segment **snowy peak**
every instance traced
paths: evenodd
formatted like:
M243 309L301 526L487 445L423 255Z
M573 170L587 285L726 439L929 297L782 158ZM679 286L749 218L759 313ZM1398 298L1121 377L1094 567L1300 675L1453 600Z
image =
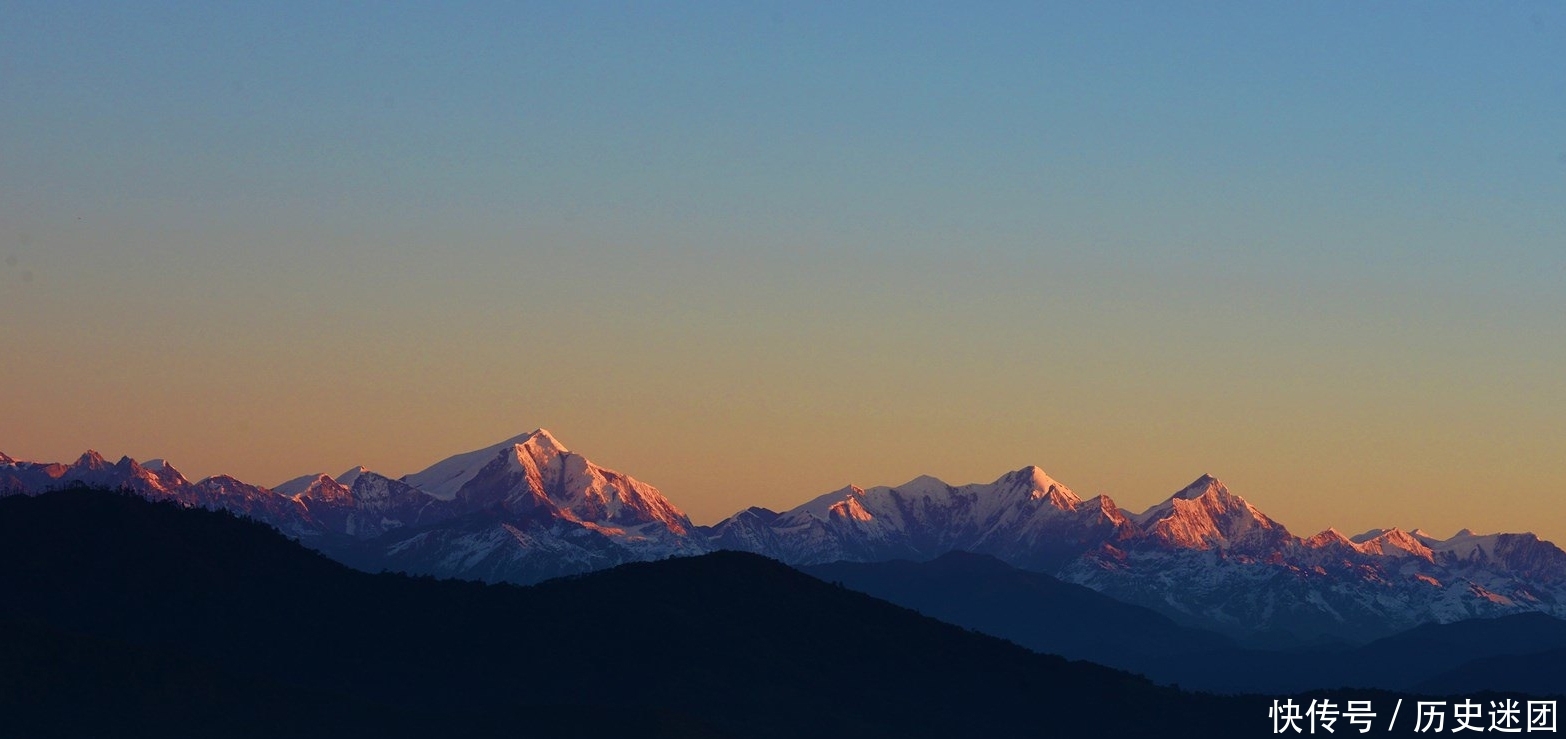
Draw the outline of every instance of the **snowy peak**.
M693 528L688 518L651 486L620 473L605 469L574 453L543 428L494 445L448 458L418 473L404 477L402 481L437 499L451 502L463 509L503 511L512 516L543 516L566 520L612 536L625 535L628 530L651 525L650 534L662 536L685 536Z
M319 500L341 500L346 499L348 492L353 486L353 481L370 471L363 467L356 467L335 478L325 473L313 473L294 478L271 488L273 492L286 497Z
M372 472L364 466L356 466L345 471L333 479L339 484L348 487L352 487L355 481L364 474Z
M177 468L163 459L154 459L143 465L143 467L157 477L166 490L173 491L184 488L189 486L189 482Z
M1355 543L1362 543L1383 535L1392 530L1385 528L1374 528L1351 537L1351 541Z
M157 464L152 467L144 466L128 456L123 456L113 467L109 475L113 480L108 482L117 486L154 494L160 497L175 496L189 486L189 482L171 465L161 460L156 460Z
M1448 553L1461 560L1472 561L1483 561L1492 556L1502 535L1476 535L1470 529L1464 528L1451 538L1432 544L1430 549L1444 553Z
M1222 481L1210 475L1204 474L1148 512L1144 512L1144 517L1153 510L1166 506L1172 506L1179 501L1199 502L1220 507L1250 507L1248 503L1241 497L1232 493Z
M203 488L249 488L256 487L243 482L227 474L218 474L206 477L199 480L194 483L195 486ZM259 489L266 490L265 488L257 488Z
M344 503L352 501L350 489L326 474L320 474L295 497L302 500L312 502L323 502Z
M1162 502L1153 506L1138 514L1133 514L1130 518L1141 525L1149 525L1175 512L1177 502L1199 501L1205 498L1212 501L1221 507L1234 497L1217 478L1204 474L1195 481L1178 491Z
M1146 526L1168 516L1176 510L1191 510L1190 506L1183 504L1195 501L1200 502L1205 501L1214 508L1227 508L1232 506L1236 500L1243 501L1229 492L1225 485L1216 478L1205 474L1161 502L1140 513L1130 517L1139 524Z
M800 525L810 519L827 520L831 517L830 511L841 503L852 498L863 498L866 492L863 488L851 484L844 487L822 495L796 507L778 514L774 519L785 525ZM910 485L926 478L916 478Z
M109 467L105 460L97 451L89 449L85 452L74 462L70 465L73 469L97 471Z
M768 508L757 506L752 506L743 510L731 517L732 520L747 520L759 522L765 524L774 521L781 514Z
M1245 549L1260 550L1280 546L1292 537L1286 530L1239 496L1232 494L1221 481L1209 475L1204 475L1164 501L1133 518L1152 539L1170 547L1186 549Z
M1303 540L1303 546L1313 549L1341 548L1358 551L1356 545L1351 539L1336 529L1331 527Z
M1366 554L1378 556L1397 557L1412 556L1428 561L1433 560L1433 551L1424 541L1409 532L1394 528L1368 531L1353 538L1356 549Z
M1208 474L1203 474L1190 484L1173 495L1170 499L1180 499L1191 500L1209 496L1232 496L1226 486L1218 479Z
M1075 510L1082 501L1077 495L1064 485L1053 479L1037 466L1030 466L1006 475L996 481L993 487L1016 486L1026 490L1029 500L1046 502L1058 509L1067 510Z
M532 447L550 454L568 454L570 450L560 443L547 429L539 428L522 437L519 445Z
M573 453L545 429L541 428L501 444L502 456L507 456L515 462L517 469L532 467L541 469L549 466L556 460L569 456Z
M828 509L829 516L834 519L849 519L862 523L867 523L875 518L864 505L862 495L851 495L844 499L834 504Z
M571 453L546 432L540 430L528 435L522 441L514 444L508 449L502 448L499 458L506 461L511 469L537 474L554 467Z
M271 488L273 492L286 497L296 497L317 482L320 478L325 477L325 473L313 473L290 479Z
M453 456L438 462L419 472L404 476L402 481L438 499L451 500L456 498L458 492L503 452L515 455L520 460L524 456L544 458L561 455L569 451L546 430L541 428L487 447Z
M1131 525L1130 518L1108 495L1099 495L1082 502L1078 508L1079 512L1091 515L1114 523L1118 525Z

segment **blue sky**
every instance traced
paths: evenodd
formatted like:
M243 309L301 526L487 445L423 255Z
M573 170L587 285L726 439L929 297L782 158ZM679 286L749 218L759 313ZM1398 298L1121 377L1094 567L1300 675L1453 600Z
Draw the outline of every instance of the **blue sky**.
M927 472L961 484L1034 463L1085 494L1107 492L1138 509L1209 471L1295 529L1383 525L1566 529L1556 495L1566 352L1566 12L1551 3L767 4L0 3L0 341L33 351L6 354L0 448L14 456L68 457L88 446L270 481L364 462L394 474L543 425L593 458L653 482L702 521L753 503L784 507L846 483L894 484ZM1476 478L1523 501L1511 520L1471 492Z

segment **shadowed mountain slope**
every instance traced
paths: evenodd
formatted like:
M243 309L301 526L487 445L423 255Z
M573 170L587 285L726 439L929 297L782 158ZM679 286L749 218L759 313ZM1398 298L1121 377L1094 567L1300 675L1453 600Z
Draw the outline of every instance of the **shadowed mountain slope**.
M1009 640L1035 651L1085 660L1146 674L1169 662L1234 646L1219 634L1181 626L1157 612L1110 598L1086 587L1058 580L1050 575L1018 569L990 556L955 552L927 562L834 563L800 568L822 579L902 605L932 617Z

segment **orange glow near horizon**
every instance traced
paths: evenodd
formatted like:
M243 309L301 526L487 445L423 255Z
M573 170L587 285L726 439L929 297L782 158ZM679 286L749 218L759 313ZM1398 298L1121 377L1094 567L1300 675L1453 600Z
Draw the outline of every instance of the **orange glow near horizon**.
M0 451L21 459L68 460L93 447L112 457L167 458L193 478L222 472L261 485L362 465L394 477L541 426L595 462L652 484L704 525L752 505L784 510L844 485L896 485L925 473L961 485L1036 464L1086 498L1101 493L1140 511L1208 472L1296 534L1381 528L1531 532L1566 543L1560 468L1566 441L1566 94L1566 14L1476 3L1412 16L1372 4L1326 13L1309 4L1254 4L1218 12L1068 2L939 14L922 7L647 7L633 19L611 5L542 13L498 3L418 14L304 3L274 9L289 46L240 8L122 7L84 14L64 2L8 5L0 30L0 299Z

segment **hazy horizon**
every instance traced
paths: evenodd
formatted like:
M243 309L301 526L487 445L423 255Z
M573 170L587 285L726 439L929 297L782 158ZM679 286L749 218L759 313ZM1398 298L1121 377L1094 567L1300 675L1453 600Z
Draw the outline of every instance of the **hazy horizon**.
M1566 11L1557 5L1221 4L1080 7L690 3L676 7L479 3L461 7L209 7L164 3L0 3L0 453L67 462L86 450L169 459L193 478L223 472L260 485L361 464L394 477L541 426L595 462L653 484L701 524L755 504L783 510L845 485L897 485L923 473L960 485L1036 464L1085 498L1101 493L1139 511L1208 472L1297 534L1385 527L1523 531L1566 542L1559 476L1566 425Z

